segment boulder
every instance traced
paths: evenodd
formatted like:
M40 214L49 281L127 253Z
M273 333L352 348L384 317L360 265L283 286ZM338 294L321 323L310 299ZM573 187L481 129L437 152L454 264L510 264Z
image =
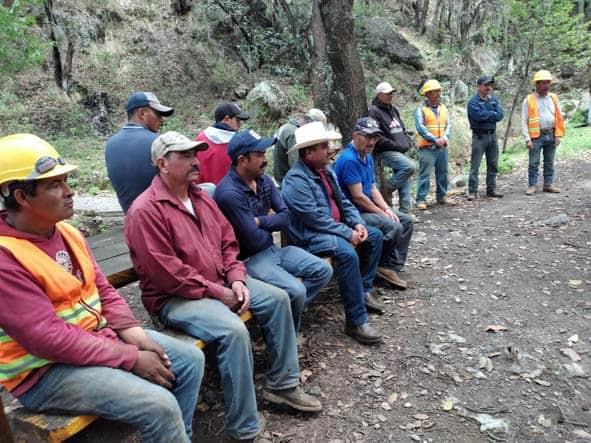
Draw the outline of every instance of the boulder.
M470 90L468 86L461 80L457 80L454 84L452 91L451 99L453 103L466 103L470 95Z
M560 106L563 114L566 118L570 118L573 116L579 105L579 101L577 100L569 99L565 99L561 98L560 101Z
M361 42L377 55L387 57L391 62L405 64L413 67L418 70L424 70L424 59L418 48L411 44L403 35L399 33L387 19L380 17L364 17L361 24L362 30L359 34Z
M497 53L493 50L488 48L480 48L474 51L471 55L473 61L476 66L481 72L483 74L492 75L497 71L500 66L500 58Z
M287 115L289 111L290 106L288 97L280 86L274 82L270 81L261 81L255 85L253 89L247 94L246 101L245 110L254 114L257 119L272 120L278 120Z

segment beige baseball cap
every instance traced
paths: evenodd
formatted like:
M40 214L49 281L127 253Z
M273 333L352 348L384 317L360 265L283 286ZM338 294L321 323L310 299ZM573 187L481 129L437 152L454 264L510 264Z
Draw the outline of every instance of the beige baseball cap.
M155 164L158 159L170 152L177 151L177 152L184 151L196 148L200 151L208 149L208 144L204 141L191 140L179 132L173 131L169 131L160 135L152 142L151 151L152 162Z

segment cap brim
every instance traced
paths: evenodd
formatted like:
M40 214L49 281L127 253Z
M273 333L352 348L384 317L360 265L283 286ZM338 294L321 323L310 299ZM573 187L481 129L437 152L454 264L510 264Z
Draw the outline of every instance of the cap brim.
M240 112L239 114L235 116L237 118L241 120L247 120L251 118L251 114L246 112Z
M164 116L169 116L173 114L174 112L174 108L169 107L156 103L151 103L153 102L149 103L149 107L158 112Z
M383 134L383 132L378 128L364 128L363 130L359 130L354 132L359 132L365 135L372 135Z
M49 171L43 174L26 179L29 180L40 180L53 177L59 176L70 172L78 168L78 166L70 164L62 165L58 165Z
M189 150L194 149L201 151L208 149L209 146L207 142L203 141L192 141L189 143L181 143L170 146L165 152L165 154L169 152L180 152Z

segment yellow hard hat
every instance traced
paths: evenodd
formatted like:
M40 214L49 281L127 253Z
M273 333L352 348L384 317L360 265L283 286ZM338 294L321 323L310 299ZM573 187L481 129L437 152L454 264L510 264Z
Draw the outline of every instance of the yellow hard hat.
M66 163L59 155L55 148L43 139L31 134L15 134L0 138L0 185L13 181L32 180L37 180L60 175L67 173L77 168L77 166Z
M420 94L424 96L427 92L435 90L440 90L442 89L441 85L438 81L434 79L430 79L424 83L420 91Z
M538 70L534 75L532 82L532 84L536 85L536 82L541 81L547 80L551 81L553 80L552 76L550 72L546 70Z

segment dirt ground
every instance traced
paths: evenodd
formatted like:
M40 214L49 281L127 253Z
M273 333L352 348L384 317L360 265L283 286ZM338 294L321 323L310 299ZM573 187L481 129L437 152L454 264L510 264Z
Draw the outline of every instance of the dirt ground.
M591 441L591 252L591 154L576 162L557 162L559 194L540 193L525 197L526 171L522 166L511 175L499 177L499 190L505 194L504 199L468 202L463 195L455 195L456 206L443 207L435 205L420 214L422 223L416 225L404 278L411 282L408 291L396 291L377 281L378 293L387 305L386 315L370 315L370 322L384 334L385 343L377 347L362 346L343 334L344 315L334 285L325 291L319 301L308 308L304 316L300 360L305 390L322 399L324 410L317 415L297 414L262 401L265 363L264 346L256 327L252 327L259 408L268 422L259 442L523 442ZM215 369L208 368L195 424L196 442L219 442L222 436L223 405L221 389ZM116 441L101 421L76 441ZM135 285L122 291L145 318Z

